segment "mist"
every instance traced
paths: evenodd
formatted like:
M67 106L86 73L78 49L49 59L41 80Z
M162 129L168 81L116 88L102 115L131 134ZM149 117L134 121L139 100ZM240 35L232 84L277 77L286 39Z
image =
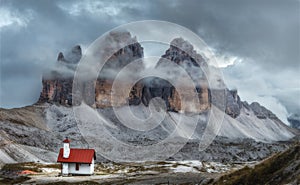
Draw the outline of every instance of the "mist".
M215 54L220 63L224 74L225 82L229 87L238 89L239 94L243 100L250 102L257 101L277 114L282 118L288 114L300 112L300 83L299 79L300 63L300 24L299 20L300 12L300 2L296 0L261 0L241 1L237 0L195 1L163 1L159 0L149 1L131 1L127 2L111 1L61 1L51 0L39 1L29 0L25 1L9 0L2 0L0 11L0 59L1 63L0 94L0 107L5 108L20 107L30 105L36 101L41 90L41 80L45 70L55 68L57 55L60 51L64 53L76 45L81 45L84 53L90 44L102 34L119 25L133 21L152 19L168 21L184 26L194 32L203 39ZM163 46L154 48L142 43L145 50L145 56L164 52L167 47ZM141 39L137 34L137 40ZM155 64L147 63L151 66Z

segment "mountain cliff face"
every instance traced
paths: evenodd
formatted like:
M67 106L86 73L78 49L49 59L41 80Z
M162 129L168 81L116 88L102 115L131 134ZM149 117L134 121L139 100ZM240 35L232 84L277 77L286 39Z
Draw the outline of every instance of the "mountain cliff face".
M90 98L86 103L94 107L99 108L111 107L112 105L121 106L129 103L129 105L138 105L142 103L147 106L152 98L157 97L162 98L165 102L167 110L177 112L181 111L183 106L179 95L174 86L167 81L156 77L149 79L140 81L133 86L129 95L125 94L121 92L115 96L114 100L111 99L112 86L114 79L120 70L132 61L143 58L143 49L136 39L137 38L131 36L129 32L111 32L107 39L111 44L107 45L106 50L109 51L117 45L123 42L128 43L132 43L116 52L108 59L96 80L83 82L83 88ZM181 38L176 38L171 43L169 48L157 63L155 69L164 69L164 72L175 76L180 79L181 77L177 70L169 67L168 62L170 61L184 69L192 79L195 85L196 91L199 101L198 106L189 111L201 113L210 109L212 103L216 105L220 104L218 97L211 97L212 92L220 91L219 94L225 94L225 113L234 118L239 117L242 107L253 110L258 118L263 119L267 118L278 119L275 115L265 108L256 103L249 104L240 100L237 90L230 90L226 88L222 90L210 89L208 86L208 82L204 73L208 65L202 56L196 52L191 44ZM42 81L43 86L41 94L39 99L39 103L54 103L67 106L72 106L72 92L74 71L82 55L81 47L77 45L71 49L71 51L65 55L61 52L58 54L57 63L57 69L45 74ZM63 67L69 70L67 75L65 71L60 69ZM137 72L144 69L142 66L142 69L136 69ZM189 100L185 103L189 104Z
M69 74L64 74L65 71L53 70L48 73L45 73L42 80L43 87L38 102L59 103L57 104L66 105L72 105L72 94L73 76ZM59 70L60 69L64 67L70 69L70 70L75 69L82 56L82 52L81 48L78 44L77 46L73 47L69 53L68 53L65 58L62 52L58 54L56 66Z
M199 100L198 107L194 107L193 110L187 110L193 112L202 112L207 110L210 108L210 104L208 84L203 71L200 66L204 67L208 66L205 61L201 55L197 54L192 45L186 41L181 38L175 38L171 43L170 47L161 58L158 62L155 68L158 69L163 68L165 73L172 75L180 80L185 77L177 70L177 67L170 67L169 62L170 61L182 68L187 72L192 79L195 85L196 89L197 96ZM155 97L161 97L165 102L168 110L175 111L177 112L183 109L183 105L180 104L184 102L187 104L190 104L189 100L181 101L179 93L176 91L175 87L165 80L158 78L152 78L145 86L143 92L143 104L148 105L151 99ZM184 89L184 81L182 85ZM191 96L189 93L187 96ZM184 92L188 93L189 91Z
M89 93L91 97L94 97L94 101L86 102L88 104L97 108L111 107L113 105L121 106L127 103L131 105L137 105L141 103L148 106L151 99L155 97L160 97L166 102L167 110L179 112L182 109L181 100L179 95L174 86L162 79L154 78L150 80L138 82L133 86L128 98L126 94L119 94L115 96L114 103L111 99L112 86L113 81L119 71L130 62L143 57L143 49L139 43L127 32L123 33L110 33L108 40L113 43L107 46L106 50L111 50L115 45L121 42L135 42L131 44L113 54L105 64L100 74L101 74L96 81L86 81L83 85L83 89L88 90L84 93ZM207 84L207 80L204 75L203 68L207 68L207 64L201 55L197 54L192 45L181 38L177 38L172 41L170 47L158 62L156 68L162 68L168 65L164 59L166 59L183 68L191 76L193 81L196 85L196 89L199 100L199 105L192 112L202 112L210 109L211 104L210 91ZM58 54L57 63L57 70L53 70L49 73L45 74L42 81L43 87L38 103L55 103L67 106L72 106L73 72L65 74L65 71L60 69L63 67L71 71L75 69L82 56L81 47L77 45L71 49L71 51L65 55L61 52ZM241 103L236 91L230 91L226 89L226 113L233 117L238 116L241 108ZM167 73L173 73L172 69L168 69Z
M121 42L133 42L133 43L121 49L112 55L105 64L97 80L87 80L82 85L85 92L84 93L91 97L94 97L94 101L87 100L86 103L97 108L111 107L113 105L123 105L127 103L127 101L132 105L138 105L141 101L142 85L138 83L133 87L128 99L125 99L126 95L122 94L115 96L114 102L112 102L111 97L112 87L113 81L117 73L126 65L135 60L143 57L143 49L140 44L136 42L136 38L131 36L129 32L112 32L107 39L112 44L107 46L106 50L111 50L114 44L118 44ZM74 71L82 56L81 46L76 45L66 56L61 52L59 53L57 59L57 68L50 72L45 74L42 81L43 88L38 101L40 103L54 103L67 106L72 106L72 94ZM64 67L71 70L67 72L65 70L60 70Z

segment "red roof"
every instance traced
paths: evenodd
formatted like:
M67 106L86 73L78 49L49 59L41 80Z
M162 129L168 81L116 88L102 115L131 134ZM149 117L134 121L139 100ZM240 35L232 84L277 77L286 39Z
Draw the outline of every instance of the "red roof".
M63 148L61 148L59 152L59 153L58 157L57 162L72 163L92 163L92 159L94 158L95 160L96 158L95 150L93 149L80 149L72 148L70 149L70 153L69 158L63 158Z
M63 142L64 143L70 143L70 141L67 137Z

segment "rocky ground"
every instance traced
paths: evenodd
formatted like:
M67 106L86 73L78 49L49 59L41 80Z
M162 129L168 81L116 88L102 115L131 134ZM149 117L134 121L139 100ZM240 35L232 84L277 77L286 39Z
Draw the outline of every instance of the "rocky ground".
M226 164L209 162L191 161L164 161L160 162L126 163L98 163L95 167L95 174L91 176L78 176L60 177L60 164L26 163L6 164L0 171L1 176L0 181L1 184L11 184L15 183L28 184L101 184L166 184L184 184L188 183L193 184L197 183L202 184L206 184L213 181L216 178L229 171L242 168L245 164ZM248 163L248 165L253 165L255 164Z
M64 177L60 176L60 165L56 163L55 164L47 163L23 163L7 164L0 169L0 184L22 184L26 185L33 184L51 184L55 185L70 184L83 184L87 185L92 184L178 184L223 185L232 185L247 184L251 185L264 184L283 184L298 185L300 182L300 148L299 141L295 141L287 150L278 153L260 162L233 163L204 162L195 160L183 161L140 162L138 163L115 163L109 162L95 164L95 173L91 176L72 176Z
M146 146L157 143L167 137L176 127L178 118L182 116L187 123L177 131L178 136L184 136L186 130L190 129L188 125L190 121L196 119L195 115L190 116L180 115L179 113L169 112L163 121L158 127L147 132L136 132L126 127L120 123L111 108L94 110L89 107L83 110L99 113L105 118L101 123L94 123L88 119L84 128L77 124L74 114L73 109L69 107L45 104L41 104L23 108L6 110L7 109L0 110L0 126L1 130L0 141L0 161L5 163L22 162L55 162L62 140L67 136L72 140L71 147L87 148L92 141L87 142L86 136L92 137L101 143L98 136L105 133L98 133L104 123L107 132L120 141L130 144ZM241 114L235 119L226 114L218 135L207 149L203 151L199 152L199 144L206 125L207 113L200 115L196 129L192 137L180 151L168 160L194 160L218 162L236 162L259 161L271 155L272 153L285 150L291 141L279 141L282 140L287 140L298 133L295 131L269 118L261 119L257 118L252 111L242 110ZM132 109L140 118L146 118L147 114L142 107L137 106L133 106ZM98 161L105 161L98 151L97 156ZM87 115L91 115L88 111Z

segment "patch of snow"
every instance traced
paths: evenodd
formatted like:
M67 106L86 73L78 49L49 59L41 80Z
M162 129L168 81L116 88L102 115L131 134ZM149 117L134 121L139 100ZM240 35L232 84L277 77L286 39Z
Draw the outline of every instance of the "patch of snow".
M179 166L173 167L172 166L171 170L176 173L184 173L193 172L191 173L200 172L192 167L188 166L177 165Z
M168 161L168 163L183 165L188 166L200 168L203 166L202 162L198 160L185 160L183 161Z
M41 170L45 173L57 173L61 172L61 170L54 168L41 168Z
M205 170L209 173L217 173L218 171L211 168L209 168Z

